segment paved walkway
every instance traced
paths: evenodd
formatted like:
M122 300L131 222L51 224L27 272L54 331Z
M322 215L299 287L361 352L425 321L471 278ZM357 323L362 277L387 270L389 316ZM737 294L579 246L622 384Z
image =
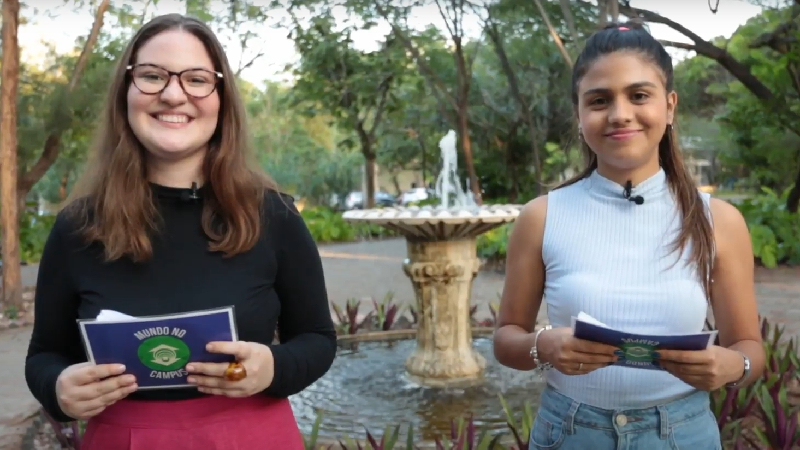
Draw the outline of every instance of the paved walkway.
M406 303L413 299L413 289L401 266L406 253L404 240L378 241L324 246L320 248L330 300L342 305L350 298L372 297L381 300L388 292L392 292L396 301ZM30 333L30 327L0 332L0 450L19 448L14 439L31 423L27 419L37 412L37 403L30 397L24 378L24 358ZM758 270L757 275L757 290L760 312L774 322L784 324L789 333L800 337L800 269ZM483 314L488 313L487 304L498 301L498 294L502 291L503 275L496 273L481 272L474 281L472 298ZM36 280L36 266L23 267L23 280L26 285L34 285Z

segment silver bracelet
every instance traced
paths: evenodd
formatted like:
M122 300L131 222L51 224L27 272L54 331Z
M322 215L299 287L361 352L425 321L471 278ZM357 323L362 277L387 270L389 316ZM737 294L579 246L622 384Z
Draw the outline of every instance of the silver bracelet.
M552 329L552 325L547 325L537 330L534 336L534 342L530 350L530 355L536 365L535 370L542 372L551 369L553 366L549 363L543 362L539 359L538 348L538 339L542 332L548 330Z
M726 387L733 388L738 387L747 380L750 374L751 370L751 362L748 356L742 352L738 352L742 357L744 361L744 368L742 376L736 381L731 383L726 384Z

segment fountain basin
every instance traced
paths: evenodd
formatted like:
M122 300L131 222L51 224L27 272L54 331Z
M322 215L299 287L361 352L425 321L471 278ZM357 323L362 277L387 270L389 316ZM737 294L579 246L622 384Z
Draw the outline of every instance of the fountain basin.
M464 206L450 207L434 206L385 208L369 210L356 210L348 211L343 214L343 220L354 222L367 222L393 230L404 236L408 239L426 241L461 239L472 239L503 224L513 222L519 215L522 205L490 205L486 206Z
M341 350L328 373L304 391L289 398L299 425L304 433L309 433L317 417L318 410L324 415L319 431L320 438L335 439L347 436L358 439L364 438L367 429L373 434L381 435L387 426L401 425L404 433L410 423L418 439L429 441L450 433L450 421L473 415L476 426L486 428L495 433L508 433L505 414L497 395L502 394L512 411L521 412L525 404L537 405L546 383L530 372L519 371L502 366L493 358L492 341L488 338L476 338L471 346L486 362L481 384L462 388L434 388L422 386L412 381L404 369L404 359L415 351L416 343L412 340L400 340L392 342L360 342L356 350Z

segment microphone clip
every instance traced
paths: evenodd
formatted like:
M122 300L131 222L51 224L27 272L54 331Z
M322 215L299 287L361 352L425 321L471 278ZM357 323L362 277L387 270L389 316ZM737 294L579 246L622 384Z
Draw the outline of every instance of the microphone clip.
M192 202L196 202L201 199L199 189L196 182L192 182L191 192L182 192L181 197L183 201Z
M200 198L198 194L198 187L196 182L192 182L191 191L190 196L189 194L189 199L194 200L199 200Z
M638 205L642 205L644 202L644 198L640 195L632 195L632 183L629 179L625 185L623 192L623 197L629 201Z

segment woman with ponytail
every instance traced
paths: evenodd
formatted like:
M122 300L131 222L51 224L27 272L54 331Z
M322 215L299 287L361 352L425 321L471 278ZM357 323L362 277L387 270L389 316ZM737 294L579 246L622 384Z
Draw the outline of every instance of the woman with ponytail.
M521 370L541 370L547 383L530 437L530 449L597 450L721 449L720 434L709 404L709 392L724 386L743 386L758 378L765 367L754 290L754 261L748 229L737 208L699 191L682 159L675 128L678 94L674 91L673 62L663 46L638 24L610 25L589 38L573 69L572 98L587 166L579 175L526 205L509 241L505 284L494 343L495 356L504 365ZM652 355L663 370L648 370L611 365L622 355L619 348L574 338L570 319L581 311L618 330L649 335L689 334L702 331L710 304L719 334L719 343L701 351L658 351ZM550 325L535 331L533 327L544 296Z

